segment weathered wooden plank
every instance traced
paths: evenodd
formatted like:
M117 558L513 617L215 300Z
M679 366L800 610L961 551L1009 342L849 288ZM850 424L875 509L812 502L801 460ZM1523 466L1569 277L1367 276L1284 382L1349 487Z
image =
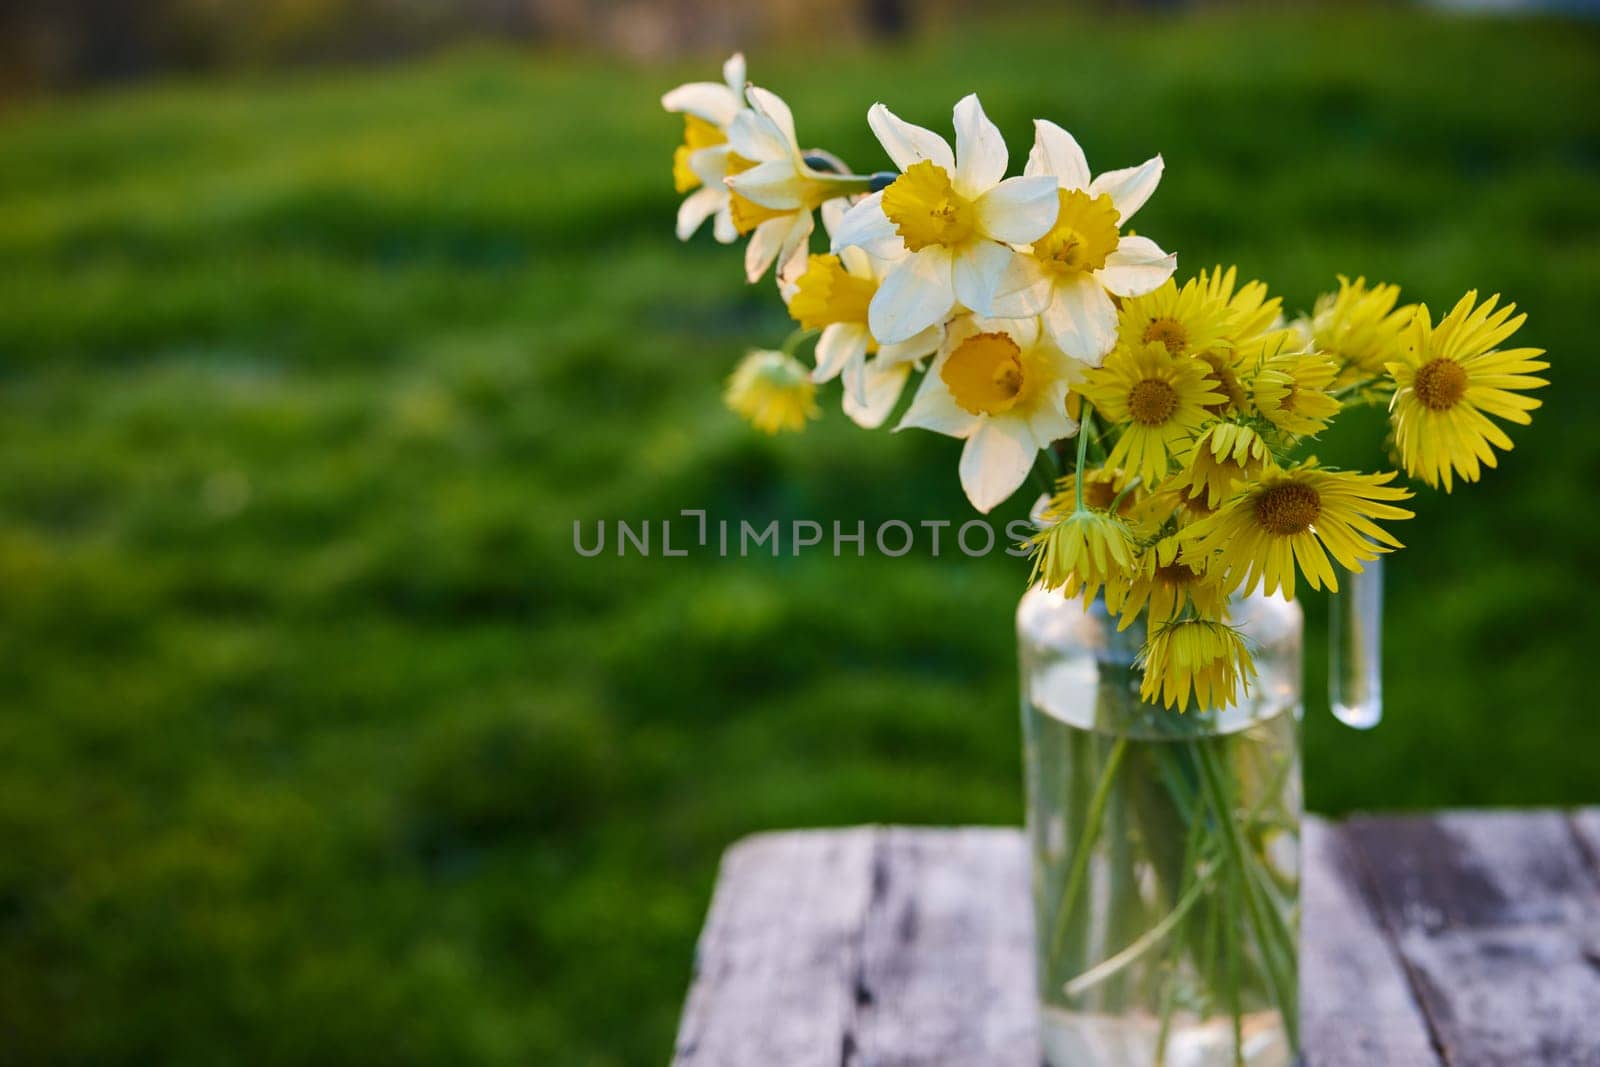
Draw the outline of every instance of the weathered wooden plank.
M863 937L860 974L856 986L858 1007L845 1064L849 1067L937 1067L963 1065L990 1067L1039 1067L1028 862L1024 840L1016 831L972 828L956 830L886 830L879 842L873 896Z
M1573 812L1570 817L1592 871L1600 877L1600 807L1590 807Z
M1436 1067L1440 1063L1420 1007L1406 977L1397 950L1385 932L1364 891L1358 863L1338 826L1316 818L1306 819L1302 844L1302 886L1301 1029L1307 1067Z
M725 855L710 913L697 950L695 979L681 1021L674 1062L677 1067L839 1067L855 1008L853 993L864 924L871 897L877 830L861 829L771 834L744 840Z
M1600 975L1593 958L1594 925L1600 913L1600 890L1565 816L1555 812L1483 813L1353 820L1346 831L1369 868L1381 910L1396 934L1409 974L1451 1067L1526 1067L1537 1064L1600 1067Z

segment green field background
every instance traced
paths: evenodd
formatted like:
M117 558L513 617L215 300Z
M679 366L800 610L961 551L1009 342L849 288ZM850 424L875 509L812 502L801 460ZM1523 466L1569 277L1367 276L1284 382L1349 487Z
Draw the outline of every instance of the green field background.
M765 828L870 822L1015 823L1022 819L1012 613L1026 569L1008 558L579 559L573 520L664 519L687 507L754 521L965 518L950 439L857 431L836 409L803 436L761 439L720 407L720 383L746 345L778 343L790 327L769 284L745 286L735 249L673 241L670 155L682 128L656 104L664 88L716 74L717 56L662 68L540 53L469 51L382 72L267 75L111 92L11 109L0 128L0 1064L663 1064L719 854L740 835ZM1234 262L1303 310L1341 271L1394 281L1438 309L1470 287L1506 293L1531 315L1520 340L1550 350L1548 404L1485 483L1420 498L1389 571L1386 724L1370 735L1334 725L1323 694L1323 601L1310 598L1306 790L1318 810L1600 801L1592 675L1597 643L1600 339L1600 39L1593 25L1358 13L982 23L879 51L751 49L751 75L792 102L803 138L869 170L885 164L863 118L874 99L941 130L957 97L976 88L1021 162L1036 114L1074 129L1097 170L1165 154L1166 179L1137 226L1180 256L1180 274ZM1372 413L1328 437L1325 461L1381 465L1383 418Z

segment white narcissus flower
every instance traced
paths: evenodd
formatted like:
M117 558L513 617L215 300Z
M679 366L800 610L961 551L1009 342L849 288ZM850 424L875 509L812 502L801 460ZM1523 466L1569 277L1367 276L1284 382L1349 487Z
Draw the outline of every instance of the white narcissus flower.
M1009 497L1026 479L1039 451L1078 431L1078 422L1066 413L1067 391L1084 377L1085 367L1059 350L1036 318L1008 320L988 319L968 315L949 325L944 343L897 429L920 427L966 440L959 467L962 486L973 506L985 513Z
M943 336L942 325L932 326L902 343L880 346L868 327L868 309L886 271L905 254L903 247L890 261L880 260L855 247L845 247L836 254L810 256L805 271L785 290L790 313L805 329L820 329L813 377L819 384L840 376L844 387L843 411L859 425L870 430L881 425L899 399L914 364L937 351ZM821 207L826 230L834 233L845 210L844 200L830 200Z
M738 113L727 130L730 149L725 183L730 191L731 218L738 234L751 234L745 257L747 278L754 283L777 260L780 281L803 264L814 225L812 212L829 199L865 190L866 179L846 178L817 171L807 163L798 143L791 110L776 94L753 85L747 91L748 109Z
M833 251L853 246L875 255L902 244L910 253L891 268L871 303L869 321L873 336L886 345L903 341L945 320L958 303L974 311L988 313L995 299L1025 285L1029 279L1018 275L1014 245L1033 242L1049 230L1058 210L1054 179L1047 176L1004 178L1009 158L1000 132L984 113L976 95L968 95L954 109L956 150L934 132L902 121L880 103L869 109L869 124L902 175L884 190L867 196L846 215L833 239Z
M1098 366L1116 342L1117 310L1110 297L1137 297L1158 288L1176 271L1176 256L1165 252L1149 239L1120 232L1158 185L1164 165L1159 155L1138 166L1104 173L1092 180L1084 154L1072 135L1052 122L1036 120L1036 139L1024 171L1029 176L1048 176L1057 182L1059 207L1053 227L1032 243L1024 267L1034 275L1032 285L999 302L996 314L1039 313L1057 345L1074 358Z
M726 61L723 68L725 83L705 82L684 84L664 94L660 102L667 111L685 115L685 142L674 151L673 171L676 191L689 194L681 205L677 216L676 235L686 241L709 217L714 217L714 234L719 243L732 243L738 236L731 213L729 192L724 183L729 163L728 127L744 108L746 66L743 54L735 54Z

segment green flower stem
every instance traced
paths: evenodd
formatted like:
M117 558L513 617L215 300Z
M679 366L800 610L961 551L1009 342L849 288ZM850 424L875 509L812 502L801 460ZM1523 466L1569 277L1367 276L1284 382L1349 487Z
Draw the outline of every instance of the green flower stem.
M1208 744L1201 743L1196 746L1203 787L1208 791L1210 802L1217 815L1219 835L1232 875L1230 879L1230 903L1235 907L1242 905L1260 950L1264 968L1292 1047L1298 1048L1297 985L1294 970L1293 942L1281 915L1270 901L1261 900L1259 881L1250 873L1251 856L1243 840L1239 825L1232 817L1232 798L1215 752ZM1234 939L1229 937L1230 947L1235 953Z
M1051 974L1063 948L1072 912L1086 876L1090 857L1100 832L1106 806L1116 774L1126 750L1127 736L1118 736L1113 744L1099 778L1088 809L1084 826L1072 858L1072 862L1060 902L1049 954L1049 969Z
M1083 416L1079 429L1075 471L1075 510L1079 512L1085 511L1084 500L1084 479L1088 438L1094 431L1093 418L1088 409L1084 407Z
M797 349L808 340L819 335L819 330L800 327L791 332L782 344L780 350L784 355L793 357Z

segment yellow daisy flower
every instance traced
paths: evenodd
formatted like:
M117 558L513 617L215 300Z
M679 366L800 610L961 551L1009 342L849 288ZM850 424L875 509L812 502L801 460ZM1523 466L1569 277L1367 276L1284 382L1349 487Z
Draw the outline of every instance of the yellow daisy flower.
M1331 393L1339 372L1338 363L1326 353L1301 351L1299 334L1291 330L1281 330L1268 335L1247 354L1247 361L1256 368L1251 378L1252 400L1262 416L1281 429L1297 435L1316 434L1326 427L1343 406Z
M1237 268L1232 266L1224 270L1219 264L1209 272L1202 270L1199 276L1199 285L1209 302L1221 303L1232 317L1227 334L1238 345L1270 331L1282 315L1282 298L1270 297L1265 283L1254 279L1236 288Z
M1108 598L1116 597L1126 586L1126 577L1134 565L1134 547L1129 529L1121 519L1102 511L1092 511L1085 508L1074 512L1032 538L1033 562L1030 583L1038 581L1047 589L1062 589L1067 597L1081 594L1086 604L1104 587Z
M1416 308L1416 304L1396 307L1400 294L1399 286L1379 283L1369 288L1364 278L1359 277L1353 282L1340 274L1338 292L1319 296L1310 320L1304 324L1316 351L1328 353L1341 365L1341 384L1382 374L1388 362L1399 358L1402 347L1402 336Z
M1237 483L1256 477L1271 459L1271 452L1262 437L1251 426L1222 420L1207 427L1184 459L1185 467L1181 477L1191 496L1204 497L1207 506L1214 509Z
M1106 418L1115 423L1127 423L1106 464L1124 468L1143 478L1146 485L1153 485L1167 474L1172 457L1206 419L1206 406L1223 400L1222 393L1211 391L1206 382L1207 364L1187 357L1175 358L1162 343L1148 342L1132 347L1117 347L1101 367L1088 373L1082 392Z
M1209 287L1197 279L1191 279L1180 288L1171 279L1144 295L1123 300L1118 318L1118 337L1123 344L1139 348L1142 344L1161 343L1172 356L1189 356L1231 347L1228 336L1232 315L1225 301L1212 296Z
M1345 569L1360 572L1362 563L1402 545L1372 520L1377 519L1409 519L1412 513L1387 502L1408 499L1410 491L1388 485L1396 473L1373 475L1320 469L1311 459L1296 467L1271 471L1226 502L1215 515L1192 526L1185 534L1191 549L1206 560L1208 573L1225 575L1229 586L1251 590L1262 580L1267 595L1282 590L1288 597L1294 594L1296 564L1313 589L1337 591L1338 583L1328 553Z
M797 360L779 351L759 350L748 353L728 379L724 397L726 405L762 432L773 435L781 431L798 431L804 429L807 420L819 417L820 412L815 401L816 386L808 370Z
M1118 630L1126 629L1147 609L1148 626L1155 627L1174 619L1190 605L1202 616L1219 618L1227 604L1230 592L1223 583L1209 577L1201 560L1185 549L1178 535L1173 534L1163 538L1144 552L1137 563L1125 597L1120 600Z
M1192 694L1199 710L1224 708L1235 703L1242 688L1245 693L1256 674L1251 655L1240 632L1222 622L1203 618L1170 623L1153 630L1138 658L1144 672L1140 693L1142 700L1153 703L1159 698L1168 709L1177 704L1180 711L1186 711Z
M1489 415L1525 426L1542 401L1519 393L1549 384L1533 374L1548 368L1541 349L1527 348L1500 350L1495 348L1523 325L1526 315L1515 315L1514 303L1495 310L1498 293L1474 308L1476 291L1467 293L1436 327L1432 325L1426 307L1420 308L1413 321L1404 355L1387 366L1398 387L1390 405L1395 439L1408 473L1437 488L1441 481L1446 492L1452 490L1452 471L1475 483L1480 475L1480 465L1497 466L1493 446L1510 451L1513 443Z
M1140 487L1128 488L1129 474L1119 468L1102 468L1085 472L1084 485L1084 502L1087 507L1100 511L1110 511L1114 502L1118 517L1126 518L1134 512L1142 494ZM1056 480L1055 491L1039 515L1047 521L1056 521L1070 515L1076 508L1076 475L1070 473Z

